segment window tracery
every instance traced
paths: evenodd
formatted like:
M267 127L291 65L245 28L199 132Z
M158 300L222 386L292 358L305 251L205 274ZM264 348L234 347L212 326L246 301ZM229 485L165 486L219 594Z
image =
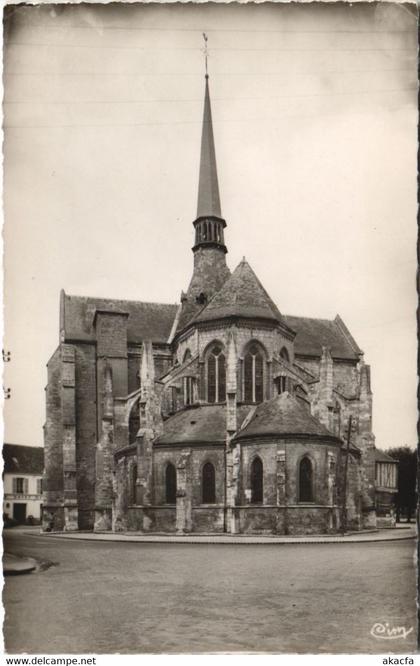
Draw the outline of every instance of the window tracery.
M264 356L261 349L257 343L251 343L244 358L244 398L245 402L262 402L264 398Z
M216 403L226 401L226 376L225 357L222 346L216 342L211 348L207 355L206 362L207 388L207 401L211 403Z

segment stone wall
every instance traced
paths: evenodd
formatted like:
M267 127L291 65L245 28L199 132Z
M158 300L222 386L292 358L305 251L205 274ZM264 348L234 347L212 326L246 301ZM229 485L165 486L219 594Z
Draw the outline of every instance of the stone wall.
M277 490L278 486L277 473L277 455L279 450L284 451L285 465L285 495L288 504L297 504L299 500L298 495L299 463L304 456L308 456L313 463L314 477L314 503L328 505L330 501L328 491L328 454L330 453L335 459L338 455L337 446L330 442L292 438L285 440L271 440L251 442L243 441L241 445L242 452L241 461L240 504L250 504L250 470L252 461L257 454L263 462L264 476L264 484L263 491L265 504L277 505Z
M224 447L209 447L208 449L198 448L193 448L191 452L190 465L190 479L192 486L192 506L202 506L202 498L201 475L203 466L207 462L211 462L215 468L216 490L216 503L224 504L224 477L225 473L224 464ZM177 467L182 451L180 448L171 447L170 449L159 448L154 450L153 457L153 484L154 488L153 499L153 504L158 505L165 503L165 473L166 465L170 462Z
M298 534L313 533L331 533L337 529L337 510L336 475L338 451L333 442L294 438L286 440L272 440L240 443L241 453L239 457L239 491L236 505L233 509L236 520L237 530L242 533ZM182 449L178 447L154 449L153 480L153 501L151 506L129 507L129 529L149 531L176 531L176 506L165 505L165 471L167 463L172 463L178 470L181 458L185 459L185 471L188 481L186 491L190 498L189 518L183 520L183 525L188 524L187 532L206 533L215 533L227 530L227 523L225 505L225 474L224 447L215 447ZM308 454L314 466L314 502L300 503L298 496L298 468L301 458ZM257 454L263 462L264 476L263 491L264 505L251 504L250 481L250 469L252 461ZM214 464L216 475L216 503L211 505L202 504L201 472L206 461ZM178 488L184 496L184 481L178 480ZM357 467L348 473L352 479L354 473L357 487Z
M295 360L297 364L305 370L310 373L316 378L320 377L319 376L320 359L312 358L308 358L303 356L295 355Z
M76 443L77 485L78 515L79 529L86 530L93 529L94 511L95 463L95 449L97 440L96 399L96 362L95 345L79 343L74 345L75 353L76 401Z
M150 506L146 507L142 506L129 506L127 510L127 530L131 531L172 533L176 533L176 511L175 507Z
M334 360L333 367L333 382L334 388L342 392L345 396L352 397L357 395L359 384L359 375L356 362L349 362Z
M63 435L62 412L61 377L61 352L59 347L53 355L47 365L48 382L46 388L46 420L44 428L44 469L43 516L43 529L62 530L64 525L63 499L63 458L62 443Z
M224 509L223 505L219 506L213 505L209 506L195 507L192 508L192 532L205 533L224 533Z
M78 530L77 492L76 483L76 415L75 392L75 355L74 346L67 344L61 344L61 350L62 378L61 382L62 398L62 413L63 435L62 445L63 455L64 519L64 530L69 531Z

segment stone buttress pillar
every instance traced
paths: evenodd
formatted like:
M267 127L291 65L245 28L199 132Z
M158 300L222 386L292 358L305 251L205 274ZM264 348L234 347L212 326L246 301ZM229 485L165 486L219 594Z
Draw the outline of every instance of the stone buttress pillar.
M327 498L328 504L331 508L329 514L329 526L328 524L329 531L333 532L337 529L339 522L337 499L337 472L336 457L332 452L328 451L327 454L327 482L328 496Z
M333 360L331 356L330 349L324 346L322 348L322 354L320 362L319 391L315 415L325 427L332 431L333 427Z
M62 343L47 363L48 381L46 388L46 419L44 427L44 462L42 527L43 531L60 531L64 530L63 463L63 441L62 392Z
M96 337L97 398L97 424L98 438L96 454L95 520L94 525L94 531L105 531L112 530L114 456L114 452L117 447L116 439L118 426L114 408L114 398L126 396L128 392L128 361L127 338L127 324L129 313L110 304L101 308L96 308L93 321Z
M129 501L129 489L127 486L128 471L127 458L123 455L114 460L113 485L112 529L113 532L122 532L128 530L127 509Z
M370 382L370 366L364 364L363 359L360 362L360 391L359 395L358 434L356 443L362 452L361 457L362 477L361 481L362 485L362 524L364 528L376 527L375 496L375 438L372 432L372 394Z
M192 497L191 474L191 449L183 449L177 464L177 485L176 508L176 529L177 533L182 534L191 532L192 528Z
M146 340L143 344L140 372L141 388L141 396L139 401L140 425L137 437L137 465L138 469L137 488L137 504L143 506L143 528L146 532L152 524L147 514L147 508L153 504L153 441L163 430L161 411L161 402L155 388L155 375L152 343Z
M226 504L225 509L225 523L224 528L226 532L234 534L237 532L235 508L238 492L239 461L240 455L239 445L231 445L232 439L237 430L237 357L235 339L235 329L233 326L229 333L227 349L226 395L226 430L225 453L225 481L226 485L225 500Z
M96 450L96 473L95 496L95 512L94 531L107 531L112 529L113 482L114 460L113 462L114 439L113 380L111 367L106 365L104 375L104 397L101 411L102 415L100 435Z
M276 473L277 505L279 507L278 511L276 532L280 534L288 534L288 523L287 500L286 471L286 450L277 450L276 460L277 464Z
M63 527L64 531L74 531L78 529L78 515L77 492L76 480L77 476L76 459L76 417L75 394L75 352L73 346L62 344L62 412L63 434L63 485L64 523Z

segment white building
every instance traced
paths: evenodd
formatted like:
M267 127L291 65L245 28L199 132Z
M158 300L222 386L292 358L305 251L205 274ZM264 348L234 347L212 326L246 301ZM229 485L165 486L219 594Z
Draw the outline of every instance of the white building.
M44 448L9 444L4 444L3 450L4 468L3 476L4 492L3 510L4 518L14 519L20 524L40 521L42 513L42 479L44 463Z

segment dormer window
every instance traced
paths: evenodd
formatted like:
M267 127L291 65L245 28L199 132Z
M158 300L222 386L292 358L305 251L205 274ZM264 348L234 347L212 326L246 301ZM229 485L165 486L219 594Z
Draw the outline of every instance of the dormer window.
M196 300L197 304L204 305L207 303L207 295L203 292L201 292L196 298Z

